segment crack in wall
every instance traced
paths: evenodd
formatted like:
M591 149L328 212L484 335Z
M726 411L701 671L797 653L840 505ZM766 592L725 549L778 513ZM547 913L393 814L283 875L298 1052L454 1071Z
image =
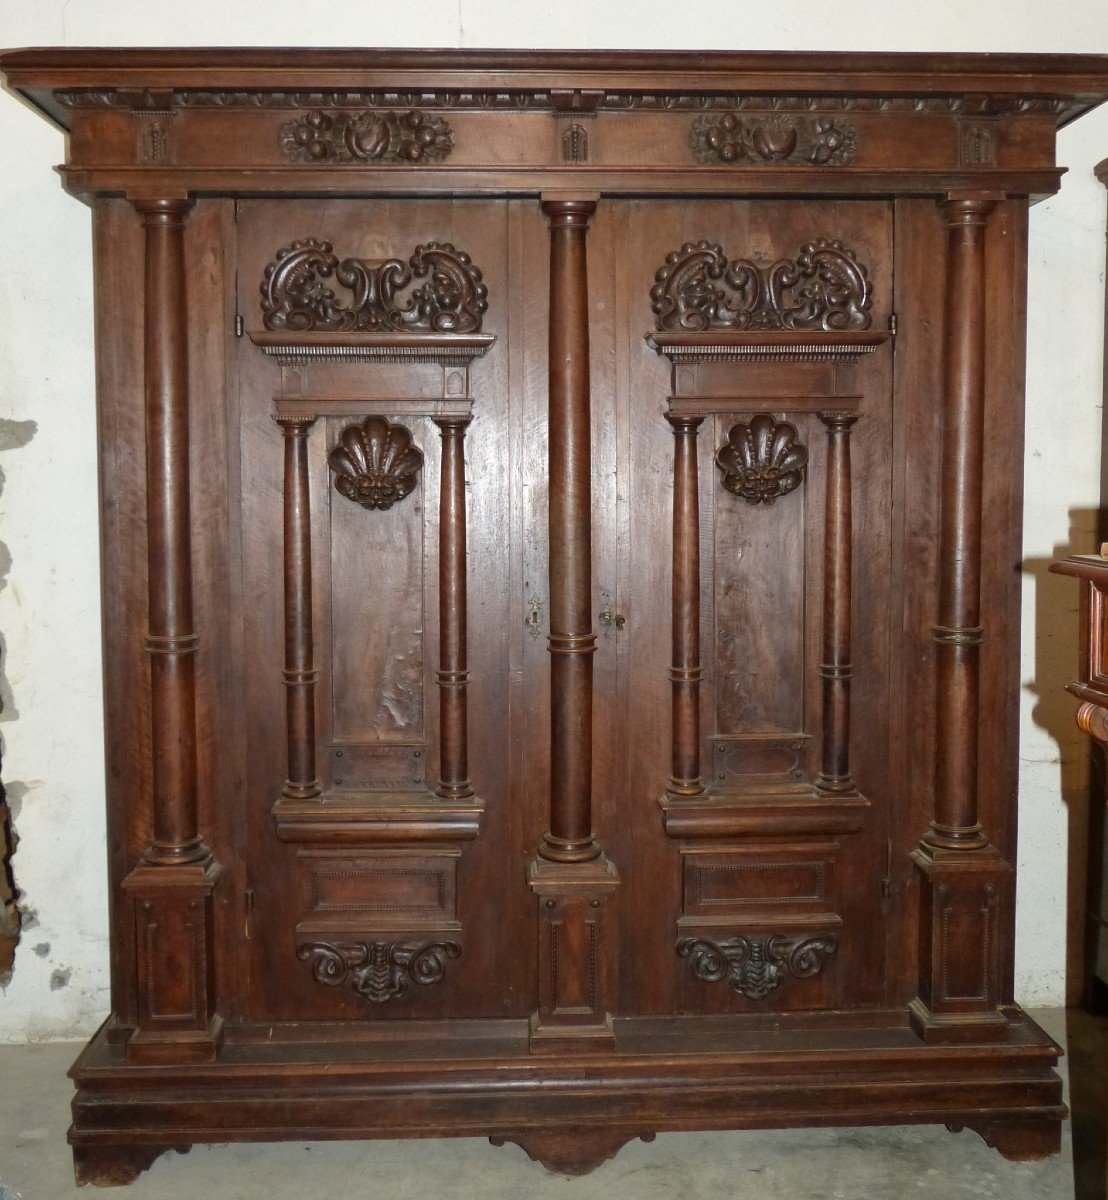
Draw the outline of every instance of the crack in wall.
M0 986L5 986L11 977L15 953L25 921L20 906L21 893L16 884L13 866L18 840L13 809L17 796L21 798L24 789L19 785L3 783L3 740L0 738ZM0 451L20 450L29 443L37 431L37 421L0 419ZM0 636L0 720L11 721L18 717L4 670L7 646ZM12 559L6 544L0 542L0 590L6 587ZM5 481L4 473L0 469L0 495Z

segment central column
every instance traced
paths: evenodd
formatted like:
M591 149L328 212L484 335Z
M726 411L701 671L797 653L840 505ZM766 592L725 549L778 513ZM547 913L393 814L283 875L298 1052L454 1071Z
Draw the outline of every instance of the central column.
M541 205L550 225L549 388L548 398L549 580L551 679L551 769L549 829L538 850L541 857L556 862L579 862L598 858L600 851L593 838L591 794L593 657L597 640L592 624L591 550L591 425L586 236L596 205L595 199L544 199Z
M619 878L595 840L592 821L592 657L596 650L591 575L591 424L586 239L597 196L543 196L542 209L550 225L548 458L549 468L549 586L551 677L551 759L549 823L529 872L529 883L539 902L539 1005L531 1020L531 1051L551 1053L610 1045L614 1037L608 1003L614 989L615 931L609 903Z

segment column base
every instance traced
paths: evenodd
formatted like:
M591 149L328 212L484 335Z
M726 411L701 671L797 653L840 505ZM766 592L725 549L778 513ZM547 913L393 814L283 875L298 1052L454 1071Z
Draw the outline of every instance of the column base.
M1010 902L1014 870L990 844L980 849L945 850L924 844L911 855L921 875L919 996L909 1006L910 1024L922 1041L960 1043L1006 1040L1010 1024L1001 1009L1000 951L1002 909Z
M223 1020L215 1011L213 944L213 895L221 870L209 853L201 862L177 866L140 863L121 885L133 903L138 1026L127 1042L127 1057L131 1062L164 1064L214 1062L222 1040Z
M539 902L539 1007L530 1020L529 1050L535 1054L557 1054L594 1050L611 1050L615 1040L610 1011L615 989L616 926L609 904L620 880L613 864L603 855L586 862L562 863L536 858L529 867L528 882Z

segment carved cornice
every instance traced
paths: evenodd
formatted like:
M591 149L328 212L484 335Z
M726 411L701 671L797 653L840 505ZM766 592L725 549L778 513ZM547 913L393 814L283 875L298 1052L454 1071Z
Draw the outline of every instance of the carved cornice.
M825 934L796 936L770 935L736 936L725 941L685 938L678 940L676 948L678 955L689 959L691 969L696 978L707 983L726 981L731 990L749 999L760 1000L782 986L789 977L804 979L820 974L827 956L837 951L836 937Z
M658 331L747 330L843 331L868 329L870 322L871 294L867 271L839 241L818 238L803 245L794 259L781 259L764 267L745 257L729 261L718 244L703 241L686 244L670 254L656 274L650 297Z
M406 264L401 259L369 260L354 258L338 259L330 242L309 238L282 248L266 269L261 287L263 322L266 329L298 331L373 331L465 333L480 331L488 294L480 273L467 254L448 243L431 242L417 247ZM352 293L350 303L343 303L322 280L332 279ZM416 277L428 279L404 298L399 295Z
M403 425L393 424L380 416L369 416L362 422L349 425L342 430L338 443L329 453L328 462L335 475L334 485L339 494L367 509L387 510L415 490L423 463L423 452L412 443L411 433Z
M852 124L836 116L798 117L775 111L765 116L743 118L730 111L721 117L700 116L690 126L690 146L697 161L708 164L800 164L816 166L837 166L847 164L853 157L856 144L856 131Z
M459 958L461 947L455 942L406 943L376 941L353 943L314 942L300 946L298 957L304 961L313 960L313 975L319 984L338 986L348 981L355 994L371 1003L380 1004L401 997L407 993L411 984L426 986L440 982L445 976L445 960Z
M433 109L463 111L565 111L557 96L547 89L507 90L369 90L309 91L189 89L150 93L129 89L67 89L53 93L63 108L151 108L146 96L154 96L161 112L174 108L322 109ZM1009 95L845 96L823 97L621 90L600 92L590 111L710 112L715 111L820 113L859 112L924 112L974 115L1065 114L1071 106L1067 100L1054 97L1022 97Z
M282 154L288 159L298 162L351 162L418 163L424 161L440 162L448 156L453 147L452 133L446 122L437 117L430 117L415 108L404 112L364 110L352 112L311 109L301 118L281 125L278 136Z
M772 504L776 499L793 491L800 486L808 460L808 449L797 441L797 429L787 421L776 421L771 414L763 413L753 417L748 424L740 422L731 427L727 440L717 453L715 461L722 474L721 482L726 490L752 504Z

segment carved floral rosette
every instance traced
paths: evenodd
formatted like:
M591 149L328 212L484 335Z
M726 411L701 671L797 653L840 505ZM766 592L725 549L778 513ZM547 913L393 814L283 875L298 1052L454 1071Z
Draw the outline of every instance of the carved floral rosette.
M270 330L341 332L469 333L479 331L487 304L487 289L469 255L448 243L430 242L417 246L407 263L397 258L378 261L353 258L339 259L329 241L308 238L281 249L265 270L261 291L264 326ZM323 282L332 278L352 295L345 303ZM427 280L404 297L400 295L416 278Z
M763 115L746 116L730 113L720 116L702 116L695 119L690 130L690 145L697 160L703 163L728 164L806 164L814 166L835 166L847 164L853 157L856 146L856 133L853 125L836 116L801 117L775 112Z
M313 109L297 119L279 126L279 141L284 156L292 161L313 162L364 162L413 163L444 160L453 148L453 134L445 120L414 109L404 112L367 110L350 112Z
M752 504L771 503L800 486L809 457L807 448L797 441L797 430L790 422L776 420L772 415L763 413L755 416L747 423L739 422L732 426L727 440L717 453L716 463L722 474L722 484L726 490Z
M309 943L300 947L298 955L303 961L313 960L313 974L316 981L327 986L338 986L347 981L356 995L375 1005L405 996L411 984L426 986L440 982L445 976L445 961L460 957L461 949L457 943L446 941L417 944L375 941L370 943Z
M863 330L870 326L872 300L870 282L865 267L838 240L818 239L805 243L794 259L781 258L765 268L746 258L728 260L719 244L702 240L670 253L656 275L650 296L658 330L693 332L714 330L751 331L759 330L834 331Z
M830 935L788 937L781 935L739 935L719 943L708 939L682 938L676 946L678 955L688 959L695 978L708 983L726 981L731 990L749 999L760 1000L782 986L790 976L800 979L813 977L821 972L826 958L837 950L837 939Z
M349 425L342 430L338 444L329 452L328 461L335 475L335 488L343 496L367 509L386 510L415 490L423 463L423 452L414 445L408 428L372 414L362 422Z

